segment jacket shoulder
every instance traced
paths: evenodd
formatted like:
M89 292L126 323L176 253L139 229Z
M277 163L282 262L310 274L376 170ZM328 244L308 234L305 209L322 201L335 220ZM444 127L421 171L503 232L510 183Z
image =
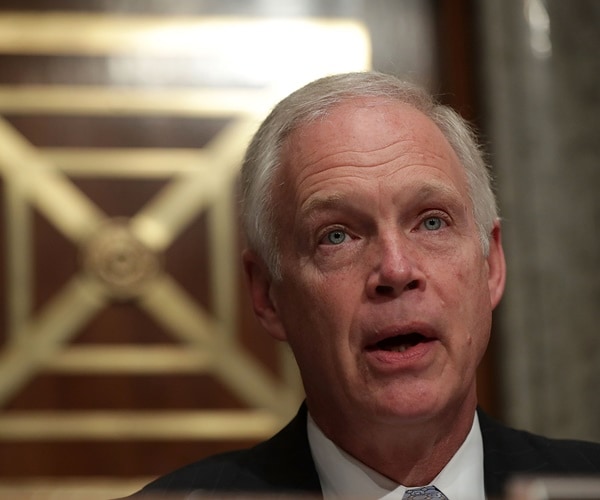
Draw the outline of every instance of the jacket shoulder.
M484 469L487 494L503 494L506 482L512 477L520 475L594 475L600 473L600 444L577 440L553 439L522 430L514 429L503 425L493 420L482 412L479 412L479 416L484 448Z
M185 466L157 479L146 486L141 493L146 494L152 492L218 492L290 493L303 494L320 492L320 483L311 454L306 431L306 409L304 404L294 419L278 433L270 439L258 444L252 448L223 453L206 458Z
M514 429L493 421L486 416L483 420L480 416L485 455L498 455L509 457L513 466L520 465L526 468L531 468L551 472L600 472L600 443L577 440L561 439L554 439L532 433L527 431Z
M160 477L147 485L142 491L142 493L165 491L187 491L210 492L220 490L232 490L241 489L249 491L260 490L264 488L264 484L253 473L247 464L252 462L249 456L252 450L237 450L216 455L191 463L165 475Z

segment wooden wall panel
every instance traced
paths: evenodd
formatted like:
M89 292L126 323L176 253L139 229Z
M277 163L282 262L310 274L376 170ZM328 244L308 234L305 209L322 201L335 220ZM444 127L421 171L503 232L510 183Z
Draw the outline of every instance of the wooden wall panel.
M172 2L149 2L147 11L137 13L130 2L88 2L84 13L80 2L22 3L4 2L0 9L0 181L1 185L0 278L3 284L0 299L0 488L9 481L57 478L146 477L159 474L207 454L250 444L271 434L286 422L303 396L288 350L270 339L261 330L250 309L239 264L240 237L236 223L237 171L245 146L256 125L279 96L281 84L256 71L245 80L229 58L237 56L235 47L219 52L227 40L202 45L203 33L221 25L228 36L233 32L223 10L218 19L201 17L195 1L187 3L189 10L169 12ZM360 23L344 20L293 24L295 30L308 29L363 48L346 70L368 68L368 42ZM244 19L235 14L236 29L252 30L259 19ZM162 45L151 42L166 29L175 34ZM322 69L308 68L302 78L311 79ZM179 44L172 42L183 32L189 36ZM331 71L335 71L340 58L332 58ZM190 37L202 41L190 48Z

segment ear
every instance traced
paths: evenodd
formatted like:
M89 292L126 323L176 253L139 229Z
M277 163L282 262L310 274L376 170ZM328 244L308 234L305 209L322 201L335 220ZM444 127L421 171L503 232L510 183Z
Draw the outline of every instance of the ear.
M254 251L247 249L242 252L242 261L252 304L254 312L263 326L270 335L276 339L283 341L287 340L285 329L279 317L279 312L273 299L273 282L271 274L262 258L257 255Z
M504 253L501 238L501 227L498 219L494 225L491 235L489 253L487 258L488 268L488 284L492 308L495 308L501 300L504 290L506 277L506 266Z

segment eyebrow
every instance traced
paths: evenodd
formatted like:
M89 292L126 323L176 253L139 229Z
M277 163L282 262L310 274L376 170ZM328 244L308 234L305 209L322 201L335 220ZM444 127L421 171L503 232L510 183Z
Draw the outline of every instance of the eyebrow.
M307 217L309 218L316 213L329 211L340 210L355 212L357 209L355 202L346 195L343 195L339 193L334 193L321 197L315 197L306 202L301 208L300 213L303 217Z
M304 213L310 213L317 210L333 208L338 208L340 204L344 205L344 196L337 194L331 194L324 197L314 197L309 200L302 206L301 211Z
M442 196L445 201L459 201L464 203L464 196L455 188L443 183L434 182L430 182L421 186L414 192L409 195L411 200L418 202L425 202L430 198Z
M442 197L443 201L455 204L458 202L464 203L464 197L454 188L443 183L433 182L429 182L406 194L408 190L404 190L397 194L404 199L416 204L423 203L432 198ZM352 210L356 210L355 204L353 203L352 198L347 195L339 193L335 193L322 197L315 197L311 199L302 206L301 213L307 217L316 212L322 211L343 209ZM394 201L398 198L394 196Z

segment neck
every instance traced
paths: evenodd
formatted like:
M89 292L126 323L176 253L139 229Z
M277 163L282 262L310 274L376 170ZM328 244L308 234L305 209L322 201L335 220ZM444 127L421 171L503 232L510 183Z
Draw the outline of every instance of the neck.
M476 404L464 404L459 411L449 412L445 415L414 423L404 423L400 422L369 425L363 421L338 423L333 429L321 426L320 422L315 419L316 423L327 436L342 449L367 466L397 483L408 487L421 486L430 483L448 463L458 450L465 440L472 427Z

